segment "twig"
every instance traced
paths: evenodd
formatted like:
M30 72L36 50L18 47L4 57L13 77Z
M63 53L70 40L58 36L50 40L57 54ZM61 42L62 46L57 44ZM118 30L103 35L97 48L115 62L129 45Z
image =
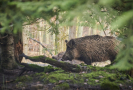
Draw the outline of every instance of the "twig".
M102 28L105 35L106 36L107 36L103 27L101 24L101 22L99 20L100 25Z
M30 37L29 38L38 43L44 48L46 48L46 49L51 55L52 57L53 55L42 43Z
M24 24L21 26L30 25L34 23L40 19L39 17L38 19L36 19L29 23L25 24Z
M97 21L98 21L101 27L102 28L105 35L106 36L107 36L103 27L101 23L98 19L94 19Z

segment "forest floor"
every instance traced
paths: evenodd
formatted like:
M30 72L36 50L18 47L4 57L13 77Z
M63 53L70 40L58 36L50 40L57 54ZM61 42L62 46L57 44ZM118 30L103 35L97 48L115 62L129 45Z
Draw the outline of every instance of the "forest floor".
M112 70L107 67L103 67L89 66L88 64L87 69L88 67L87 71L82 72L78 73L67 72L63 71L65 70L59 69L53 72L43 72L37 73L39 72L28 71L24 73L19 77L18 76L21 71L22 70L16 69L12 71L5 71L5 73L0 73L0 90L133 90L133 78L132 78L128 75L127 75L122 72L117 71L119 70ZM51 65L50 67L52 67Z

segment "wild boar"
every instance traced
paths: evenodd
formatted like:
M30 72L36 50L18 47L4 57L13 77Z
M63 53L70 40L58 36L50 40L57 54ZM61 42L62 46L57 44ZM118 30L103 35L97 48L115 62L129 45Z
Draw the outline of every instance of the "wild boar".
M105 36L105 37L97 35L90 35L92 36L87 36L79 38L73 39L72 38L69 42L65 41L66 43L67 48L65 53L62 58L63 62L65 60L71 60L75 59L84 61L86 64L91 65L91 63L96 62L103 62L107 60L111 60L111 62L114 60L119 50L118 49L116 46L117 46L118 42L115 38L116 37L109 36Z

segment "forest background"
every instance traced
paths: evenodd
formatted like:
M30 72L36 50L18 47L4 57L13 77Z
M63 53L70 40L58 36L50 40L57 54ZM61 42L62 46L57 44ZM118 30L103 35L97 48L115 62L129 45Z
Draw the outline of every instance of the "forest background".
M112 67L117 68L123 70L131 69L133 66L132 64L133 60L133 56L132 55L133 51L132 47L133 43L133 4L132 0L92 0L72 0L55 0L51 0L47 1L41 0L29 0L31 1L25 0L16 1L14 0L2 0L4 1L0 1L1 6L0 13L0 23L1 27L0 32L0 38L1 42L0 46L5 45L1 43L12 41L11 36L17 34L23 30L23 32L28 35L23 35L24 37L23 42L27 42L29 38L25 38L28 36L32 37L32 39L35 35L37 40L39 39L43 42L44 41L48 44L49 42L54 43L55 48L50 48L47 46L51 46L49 45L45 45L49 48L50 49L56 52L53 53L56 54L65 48L63 43L65 39L69 39L77 37L81 37L85 28L89 27L88 32L89 30L96 33L92 33L94 34L99 34L98 30L100 30L104 33L108 28L110 31L111 36L116 34L118 39L120 39L125 46L126 47L122 48L117 56L116 61L118 61L118 63ZM6 50L11 51L9 48L5 47L5 48L0 48L2 49L1 60L1 68L13 68L15 62L13 56L14 58L14 53L10 54L11 53L5 53L5 49L6 48ZM39 33L34 33L32 32L37 30L36 29L32 29L34 31L30 31L32 26L28 26L30 25L35 23L35 21L37 26L33 28L38 28L39 31L42 31L44 28L43 34ZM41 23L43 24L40 28L38 24L40 20L45 20ZM32 51L32 47L36 47L35 45L36 44L29 46ZM8 56L12 57L12 60L8 58L6 57ZM4 41L3 37L8 37ZM27 44L23 44L25 48L25 46ZM55 41L50 41L50 40L54 40ZM6 62L9 61L9 64ZM60 34L62 31L62 35ZM32 42L32 40L28 41ZM69 37L68 35L69 32ZM45 34L47 35L42 35Z

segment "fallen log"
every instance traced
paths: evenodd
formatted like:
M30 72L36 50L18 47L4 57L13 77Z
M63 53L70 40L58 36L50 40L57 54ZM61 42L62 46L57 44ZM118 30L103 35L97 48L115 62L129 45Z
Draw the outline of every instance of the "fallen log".
M45 56L44 55L31 57L26 55L24 53L18 56L23 57L25 57L25 59L30 59L32 61L37 62L48 63L55 66L60 68L66 71L74 72L78 72L77 73L82 71L83 70L81 66L77 65L74 65L67 62L59 61L56 60Z

